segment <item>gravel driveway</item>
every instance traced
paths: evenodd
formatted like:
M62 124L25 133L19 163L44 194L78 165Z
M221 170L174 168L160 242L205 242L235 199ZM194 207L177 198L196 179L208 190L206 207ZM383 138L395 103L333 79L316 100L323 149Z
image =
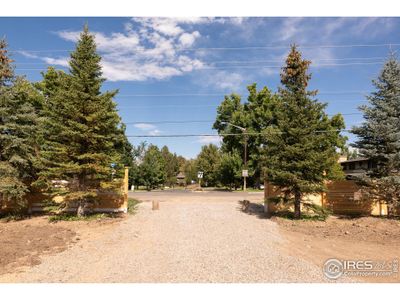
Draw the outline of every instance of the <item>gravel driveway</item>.
M65 251L51 256L42 257L42 263L19 273L7 274L0 277L0 282L187 282L320 282L325 280L320 267L301 259L292 256L284 250L285 241L279 232L276 224L256 214L248 214L241 211L237 200L243 199L243 195L239 193L206 192L202 193L165 193L134 193L135 197L143 200L136 215L128 217L114 226L87 239L82 239ZM152 211L150 200L156 198L160 201L160 211ZM253 194L247 197L253 201L262 199L262 194Z

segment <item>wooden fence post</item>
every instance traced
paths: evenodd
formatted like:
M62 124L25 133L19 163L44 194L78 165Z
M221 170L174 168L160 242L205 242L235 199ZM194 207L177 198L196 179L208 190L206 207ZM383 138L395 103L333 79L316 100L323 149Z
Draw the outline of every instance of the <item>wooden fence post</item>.
M159 210L159 201L157 200L153 200L152 203L152 210Z
M128 197L129 179L129 168L127 167L125 167L123 186L124 205L123 208L125 213L129 212L128 211Z

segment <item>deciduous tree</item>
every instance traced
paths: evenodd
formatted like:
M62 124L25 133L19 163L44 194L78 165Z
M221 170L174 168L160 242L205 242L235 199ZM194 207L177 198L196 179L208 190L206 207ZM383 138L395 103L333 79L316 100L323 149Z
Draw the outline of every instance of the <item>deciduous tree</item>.
M156 188L165 183L167 175L165 169L165 162L163 158L162 154L157 146L150 144L147 149L144 156L139 168L140 168L140 175L142 184L146 186L148 190Z
M219 164L217 169L218 179L221 184L230 188L230 189L234 188L236 189L241 186L242 180L243 159L235 149L233 152L223 153L221 155Z
M197 157L196 162L197 170L203 172L203 176L202 183L206 186L213 186L217 185L218 181L218 166L220 159L220 153L218 147L212 144L202 146L201 151Z

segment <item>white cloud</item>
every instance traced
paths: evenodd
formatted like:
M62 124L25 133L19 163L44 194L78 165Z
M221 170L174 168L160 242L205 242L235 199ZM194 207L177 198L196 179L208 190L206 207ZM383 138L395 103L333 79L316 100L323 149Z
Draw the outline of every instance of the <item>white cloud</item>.
M222 141L222 138L219 136L202 136L198 138L197 142L201 144L210 144L210 143L219 145Z
M65 57L60 58L42 57L38 57L47 63L49 64L62 66L67 67L69 66L69 58Z
M195 42L196 38L200 37L200 33L197 31L190 33L183 33L179 38L179 40L182 46L185 47L190 47Z
M326 45L343 44L343 40L347 40L351 37L356 38L370 38L379 34L386 34L395 24L394 18L357 18L341 17L339 18L284 18L275 33L274 38L284 45L289 45L295 43L300 46L313 45ZM337 49L333 48L323 48L314 47L302 49L304 57L313 61L317 61L312 65L317 66L321 63L317 60L331 60L337 57Z
M242 89L245 83L245 79L243 75L239 73L235 72L231 72L223 70L216 70L213 72L206 72L202 77L196 77L195 82L202 86L214 88L221 90L232 92L237 92Z
M145 123L137 123L139 124L135 124L134 127L142 130L151 130L156 128L157 127L151 124Z
M181 75L204 67L205 63L199 59L193 58L193 54L190 55L179 50L193 46L201 36L200 31L184 28L184 25L190 25L214 22L213 18L133 18L131 21L125 24L125 31L108 35L100 32L94 32L96 43L99 51L103 52L102 57L103 74L109 81L144 81L150 79L162 80ZM76 31L61 31L55 33L60 37L68 41L77 41L79 37L80 32Z
M159 129L156 129L149 131L148 134L154 136L158 135L163 131L157 130Z
M176 18L133 18L125 24L123 32L116 32L109 34L101 32L93 32L98 50L102 52L103 76L111 81L144 81L150 79L164 80L203 68L207 65L202 59L194 58L194 54L180 51L184 48L193 47L202 36L199 31L191 29L194 25L214 23L240 25L245 18L222 18L200 17ZM63 30L54 33L66 41L76 42L79 38L80 31ZM67 67L68 58L35 57L48 63Z
M54 33L56 33L56 34L65 40L75 42L79 39L80 33L80 31L59 31Z
M155 125L146 123L137 123L139 124L135 124L134 127L139 129L145 132L146 132L146 134L154 136L159 134L162 133Z
M43 61L48 64L61 66L66 67L70 66L69 65L69 58L67 57L54 58L50 57L45 57L39 56L35 54L25 51L19 51L20 54L26 57L30 58L39 59Z

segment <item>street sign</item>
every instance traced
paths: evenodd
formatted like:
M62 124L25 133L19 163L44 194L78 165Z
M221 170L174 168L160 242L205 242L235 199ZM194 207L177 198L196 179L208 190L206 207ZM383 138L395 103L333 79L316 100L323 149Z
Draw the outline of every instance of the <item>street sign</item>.
M199 179L203 178L203 172L199 171L197 175L197 176Z
M248 170L242 170L242 177L248 177Z

